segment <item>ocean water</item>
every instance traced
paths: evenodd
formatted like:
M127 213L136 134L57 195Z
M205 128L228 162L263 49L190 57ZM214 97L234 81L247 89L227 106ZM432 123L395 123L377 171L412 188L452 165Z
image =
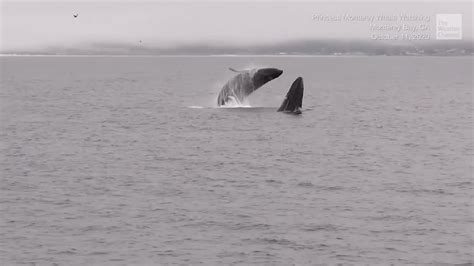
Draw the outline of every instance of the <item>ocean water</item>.
M473 108L472 57L0 57L1 69L0 254L2 264L66 265L235 264L281 265L348 264L382 264L467 263L473 261ZM282 77L270 82L250 96L247 108L216 108L216 98L221 86L234 75L227 67L242 69L252 67L276 67L284 70ZM304 78L305 92L301 117L275 112L293 81L298 75Z

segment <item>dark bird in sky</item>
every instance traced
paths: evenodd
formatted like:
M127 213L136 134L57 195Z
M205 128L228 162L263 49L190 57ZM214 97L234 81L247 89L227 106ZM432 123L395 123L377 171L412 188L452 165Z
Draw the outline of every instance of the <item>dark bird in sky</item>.
M74 19L75 18L79 17L78 16L77 12L76 14L73 14Z

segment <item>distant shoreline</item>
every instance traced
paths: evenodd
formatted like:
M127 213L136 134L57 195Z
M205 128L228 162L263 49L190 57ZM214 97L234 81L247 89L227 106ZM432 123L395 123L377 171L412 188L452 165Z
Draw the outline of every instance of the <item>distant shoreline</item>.
M375 55L357 54L327 55L310 55L312 54L304 55L305 54L297 55L288 54L280 55L258 54L254 54L218 55L139 55L107 54L100 55L94 54L89 55L73 54L10 54L0 54L0 57L473 57L474 54L470 54L440 55L426 55L422 54L404 55Z

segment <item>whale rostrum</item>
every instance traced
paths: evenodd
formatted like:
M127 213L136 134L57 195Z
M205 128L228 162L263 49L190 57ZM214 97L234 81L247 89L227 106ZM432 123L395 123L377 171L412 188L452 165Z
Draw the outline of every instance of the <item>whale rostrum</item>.
M304 90L303 79L299 76L293 83L290 88L283 102L278 110L278 112L285 112L297 114L301 114L302 112L301 107L302 109L302 103Z

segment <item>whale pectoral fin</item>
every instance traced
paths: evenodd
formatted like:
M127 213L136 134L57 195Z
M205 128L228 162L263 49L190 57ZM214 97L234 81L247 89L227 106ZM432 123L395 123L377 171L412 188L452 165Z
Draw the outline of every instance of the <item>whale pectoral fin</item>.
M301 114L302 102L304 90L303 79L299 76L293 83L288 92L283 102L280 107L277 111L280 112L280 111L289 112L297 114Z

